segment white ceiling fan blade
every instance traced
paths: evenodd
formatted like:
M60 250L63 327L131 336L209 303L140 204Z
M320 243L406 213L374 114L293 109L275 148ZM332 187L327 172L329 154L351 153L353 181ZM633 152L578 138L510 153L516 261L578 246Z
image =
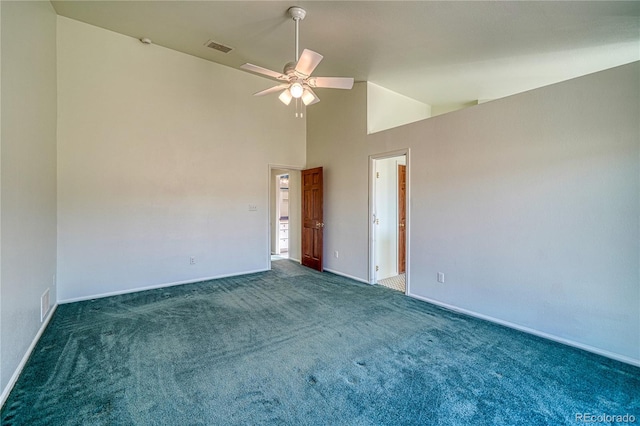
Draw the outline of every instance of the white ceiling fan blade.
M239 67L244 70L267 76L275 79L282 80L289 80L286 76L281 73L274 71L255 65L248 63L243 64Z
M352 88L354 83L354 78L338 77L315 77L308 79L307 83L312 87L321 88L347 89L347 90Z
M320 100L318 96L309 88L305 88L301 97L302 100L305 106L309 106L319 102Z
M282 84L280 85L271 87L271 88L266 89L259 92L254 93L254 96L261 96L277 92L289 86L288 84Z
M313 71L317 66L323 58L323 56L316 52L306 49L304 49L296 65L295 69L296 73L300 74L302 77L306 77L310 76Z

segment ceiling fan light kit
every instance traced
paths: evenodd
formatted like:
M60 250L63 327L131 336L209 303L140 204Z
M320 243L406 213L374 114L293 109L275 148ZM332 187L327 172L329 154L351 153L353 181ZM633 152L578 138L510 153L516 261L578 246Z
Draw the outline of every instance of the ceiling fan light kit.
M281 91L279 98L285 105L289 105L292 99L296 99L296 117L303 117L302 112L298 112L300 99L305 107L320 101L319 97L313 92L312 88L352 89L354 78L338 77L311 77L312 73L323 58L321 54L305 48L299 56L299 22L305 18L307 12L299 6L289 7L288 12L295 23L295 61L287 63L281 73L248 63L241 65L241 69L263 75L273 79L287 82L256 93L253 96L260 96Z
M292 84L289 90L294 98L299 98L302 96L304 89L302 84L296 81L296 82Z

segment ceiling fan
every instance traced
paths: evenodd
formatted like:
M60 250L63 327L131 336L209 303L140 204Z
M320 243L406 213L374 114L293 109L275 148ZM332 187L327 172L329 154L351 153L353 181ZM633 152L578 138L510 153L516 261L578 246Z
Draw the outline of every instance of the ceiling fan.
M253 96L260 96L280 92L279 98L285 105L289 105L292 99L296 99L296 107L299 99L306 106L320 102L319 98L312 89L319 88L352 89L354 78L336 77L312 77L311 74L323 58L321 54L305 48L299 57L299 21L303 20L306 14L304 9L295 6L288 9L289 14L295 22L295 62L290 62L285 65L282 73L274 71L248 63L241 65L241 69L262 75L285 82L281 84L256 93Z

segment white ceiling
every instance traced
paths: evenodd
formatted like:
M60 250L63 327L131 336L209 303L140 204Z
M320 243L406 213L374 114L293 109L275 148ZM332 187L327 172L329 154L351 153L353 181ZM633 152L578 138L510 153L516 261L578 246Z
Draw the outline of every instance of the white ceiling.
M285 11L293 4L305 8L308 14L300 25L300 48L308 48L325 55L314 76L348 76L360 81L369 81L431 105L461 104L501 97L634 61L640 60L640 2L598 1L410 1L91 1L51 1L58 14L137 38L148 37L156 44L236 68L246 61L281 72L285 63L294 60L294 24ZM205 47L204 43L211 39L235 49L226 54Z

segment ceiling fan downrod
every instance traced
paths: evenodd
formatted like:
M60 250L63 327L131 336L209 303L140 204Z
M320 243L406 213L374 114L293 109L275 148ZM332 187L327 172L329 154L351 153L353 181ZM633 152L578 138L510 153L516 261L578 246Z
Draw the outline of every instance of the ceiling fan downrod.
M298 62L299 58L299 22L304 19L306 15L306 11L302 8L297 6L293 6L288 9L289 14L295 23L295 62Z

